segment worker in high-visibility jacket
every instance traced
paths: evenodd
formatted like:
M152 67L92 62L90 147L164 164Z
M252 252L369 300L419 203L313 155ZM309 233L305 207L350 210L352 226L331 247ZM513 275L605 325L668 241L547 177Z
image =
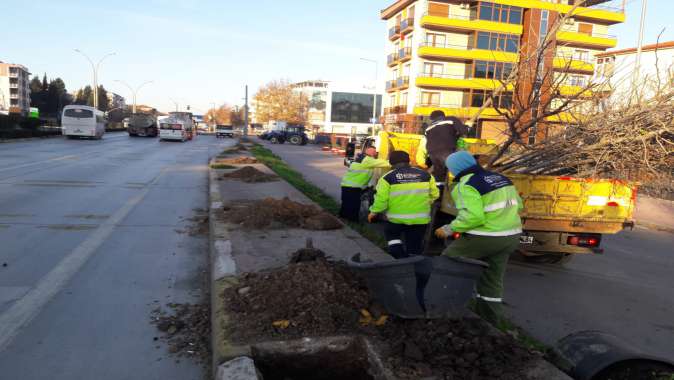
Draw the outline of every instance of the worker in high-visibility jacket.
M446 158L452 153L456 151L458 140L468 134L468 128L461 120L455 117L446 117L443 111L437 110L432 112L430 116L432 123L424 132L424 134L417 148L415 159L418 166L424 169L431 167L433 175L439 187L444 186L447 175L447 169L445 165Z
M365 150L364 156L351 163L341 182L341 201L340 216L348 220L355 222L359 221L360 210L362 193L368 186L374 174L374 169L379 168L390 168L389 161L382 159L377 159L377 152L375 148L370 147Z
M449 224L439 228L435 232L436 236L445 239L457 232L462 234L442 253L450 257L461 257L484 260L490 265L483 273L477 284L476 312L484 318L498 326L502 324L503 279L509 257L517 249L522 231L522 223L518 212L524 207L522 201L512 182L503 175L483 169L467 151L459 151L450 155L445 162L447 167L454 177L455 185L451 193L452 198L458 211L457 217Z
M393 151L389 156L389 160L394 169L380 178L377 185L374 203L370 208L368 221L373 222L379 214L384 214L387 220L385 231L389 254L397 259L403 258L413 255L419 255L423 253L423 240L427 227L431 220L431 205L440 195L434 179L430 174L420 169L410 166L410 158L407 152L401 151Z

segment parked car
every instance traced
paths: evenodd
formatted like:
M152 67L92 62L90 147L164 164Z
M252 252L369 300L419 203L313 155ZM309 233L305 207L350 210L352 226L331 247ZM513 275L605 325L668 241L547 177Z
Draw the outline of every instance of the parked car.
M227 137L232 138L234 137L234 131L233 126L229 125L217 125L216 128L216 137L219 138L223 138Z

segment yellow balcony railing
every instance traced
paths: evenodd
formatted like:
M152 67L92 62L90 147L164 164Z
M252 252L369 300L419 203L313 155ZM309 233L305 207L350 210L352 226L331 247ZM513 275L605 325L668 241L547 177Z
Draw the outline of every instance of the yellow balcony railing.
M617 44L617 40L614 36L595 33L591 34L572 31L559 31L557 34L557 42L563 45L602 48L614 48Z
M476 107L464 106L460 104L417 104L414 108L414 114L421 116L429 116L433 111L440 110L444 112L446 116L454 116L460 118L470 118L476 115L480 108ZM501 114L492 107L486 107L479 116L482 118L494 118L501 117ZM506 110L502 108L501 112L506 112Z
M442 29L442 30L471 32L472 31L487 31L520 35L523 31L522 25L497 22L482 20L461 15L453 15L451 14L446 17L424 14L421 19L421 26L427 28Z
M577 59L571 56L556 56L553 61L553 65L554 69L562 71L593 73L594 71L594 64L588 61Z
M584 98L592 97L594 95L594 91L592 89L588 89L586 85L576 84L567 84L559 86L559 95L565 97L574 97L576 96Z
M415 83L417 87L428 87L452 89L465 89L488 90L494 90L502 85L502 82L498 80L481 78L466 78L462 75L441 74L425 73L420 73L416 78ZM507 90L513 90L513 85L509 83Z
M478 60L504 62L517 62L519 58L518 54L509 52L477 49L468 46L432 44L422 43L419 48L418 53L419 56L425 58L447 59L464 60L462 61Z
M625 14L623 10L619 8L596 6L591 7L576 7L572 14L576 18L580 18L590 20L599 21L606 24L615 24L625 22ZM525 8L532 8L549 10L565 14L570 13L574 6L566 4L558 4L546 1L538 0L482 0L495 3L520 7Z

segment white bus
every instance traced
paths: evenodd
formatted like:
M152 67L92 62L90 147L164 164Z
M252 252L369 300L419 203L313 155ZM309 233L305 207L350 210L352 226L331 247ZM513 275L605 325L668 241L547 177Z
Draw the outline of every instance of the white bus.
M68 138L81 137L87 137L95 139L101 139L105 132L105 128L107 123L107 119L105 113L92 107L81 105L67 105L63 110L61 122L63 134Z

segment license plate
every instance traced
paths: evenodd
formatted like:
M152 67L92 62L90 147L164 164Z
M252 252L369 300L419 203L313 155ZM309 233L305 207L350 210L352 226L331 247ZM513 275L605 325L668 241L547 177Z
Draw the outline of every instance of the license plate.
M534 237L532 236L520 236L520 244L526 244L528 245L533 244L534 240Z

